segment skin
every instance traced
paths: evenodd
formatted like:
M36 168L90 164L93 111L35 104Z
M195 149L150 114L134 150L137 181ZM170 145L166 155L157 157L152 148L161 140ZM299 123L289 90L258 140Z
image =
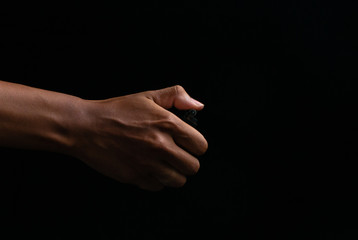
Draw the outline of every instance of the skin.
M192 109L201 110L205 105L191 98L181 86L177 86L102 100L87 100L65 94L30 87L18 84L0 81L0 146L58 152L75 157L105 175L121 182L135 185L146 190L157 191L167 187L182 187L186 182L187 176L196 174L200 167L199 160L195 157L205 153L208 147L208 143L198 131L167 110L173 107L181 110Z

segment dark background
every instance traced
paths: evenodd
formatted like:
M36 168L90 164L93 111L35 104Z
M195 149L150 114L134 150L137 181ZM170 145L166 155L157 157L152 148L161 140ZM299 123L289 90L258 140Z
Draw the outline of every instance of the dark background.
M182 189L167 189L158 193L147 192L116 182L101 175L75 159L52 153L6 149L1 149L1 173L3 234L10 233L13 239L169 239L203 239L209 237L228 239L355 239L358 235L357 220L357 139L358 135L356 110L358 102L356 16L357 4L340 1L245 1L214 1L178 5L152 0L134 7L121 4L31 6L24 11L4 8L0 9L0 79L75 95L88 99L100 99L179 84L185 87L189 94L206 104L205 109L198 114L200 131L208 138L209 150L201 159L201 169Z

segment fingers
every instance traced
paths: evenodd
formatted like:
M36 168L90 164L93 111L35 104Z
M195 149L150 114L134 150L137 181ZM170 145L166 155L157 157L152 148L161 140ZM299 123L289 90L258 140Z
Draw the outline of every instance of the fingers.
M200 156L206 152L208 148L208 143L205 138L201 133L191 126L183 121L175 115L169 112L168 113L169 117L166 121L162 123L161 128L162 131L168 133L172 138L176 144L192 154Z
M198 160L190 154L182 149L175 145L174 141L169 137L169 136L167 137L171 139L165 148L161 149L157 154L157 158L155 159L147 158L149 159L143 159L139 165L133 166L136 171L135 178L132 178L132 183L136 185L145 190L158 191L165 187L174 187L176 188L184 186L186 182L186 176L196 174L200 168L200 164Z
M157 154L156 153L157 158L152 160L148 159L143 159L136 169L140 175L145 176L149 175L154 177L160 183L165 186L174 187L179 187L183 186L186 182L186 176L194 175L199 171L200 165L199 160L189 153L176 145L173 139L167 134L166 145L160 144L162 146L156 150Z
M154 91L148 91L147 93L147 97L151 99L157 104L164 108L168 109L172 107L182 110L192 109L201 110L204 106L205 105L192 98L188 95L184 89L184 88L179 85L175 86L158 90Z
M180 119L178 117L176 121L175 127L172 128L172 136L176 144L191 153L198 156L202 155L207 151L208 147L208 143L205 138L201 133L191 126Z
M154 129L160 130L160 137L156 138L153 149L157 157L151 161L139 160L140 171L140 175L145 177L140 177L136 183L140 188L153 191L161 190L164 186L173 187L182 187L186 182L186 176L196 174L200 168L200 164L198 160L194 155L203 155L207 150L208 144L202 134L173 114L163 109L168 109L174 107L181 110L192 109L201 110L205 105L191 98L181 86L175 86L155 91L149 91L144 93L144 97L151 99L153 104L158 108L158 114L162 117Z
M172 113L168 113L170 116L168 121L169 123L164 125L165 131L169 131L172 136L174 140L178 145L191 153L196 155L200 155L204 154L207 150L208 144L204 137L195 129L180 119ZM164 108L168 109L174 107L181 110L192 109L201 110L204 106L203 104L191 98L186 92L184 88L178 85L172 87L166 88L160 90L147 92L149 98L153 100L157 104Z
M183 149L176 145L176 144L173 139L172 142L168 142L166 149L167 156L163 155L163 160L165 161L174 168L182 174L185 175L192 175L196 174L199 170L200 166L199 160L195 157Z

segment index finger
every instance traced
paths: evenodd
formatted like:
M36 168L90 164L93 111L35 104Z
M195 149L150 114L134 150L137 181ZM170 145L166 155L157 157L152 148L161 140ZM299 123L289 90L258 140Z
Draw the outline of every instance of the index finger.
M173 114L172 119L173 125L170 130L171 135L176 144L191 153L195 155L202 155L207 151L208 147L208 143L203 135L193 127L186 123L175 115Z

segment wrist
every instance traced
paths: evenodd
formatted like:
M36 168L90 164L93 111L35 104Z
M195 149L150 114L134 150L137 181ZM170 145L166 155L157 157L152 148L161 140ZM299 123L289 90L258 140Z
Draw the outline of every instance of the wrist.
M89 101L77 97L71 96L68 107L60 115L60 120L56 131L57 137L57 145L59 152L69 155L73 156L77 156L77 149L81 142L86 139L86 133L90 127L90 106Z

